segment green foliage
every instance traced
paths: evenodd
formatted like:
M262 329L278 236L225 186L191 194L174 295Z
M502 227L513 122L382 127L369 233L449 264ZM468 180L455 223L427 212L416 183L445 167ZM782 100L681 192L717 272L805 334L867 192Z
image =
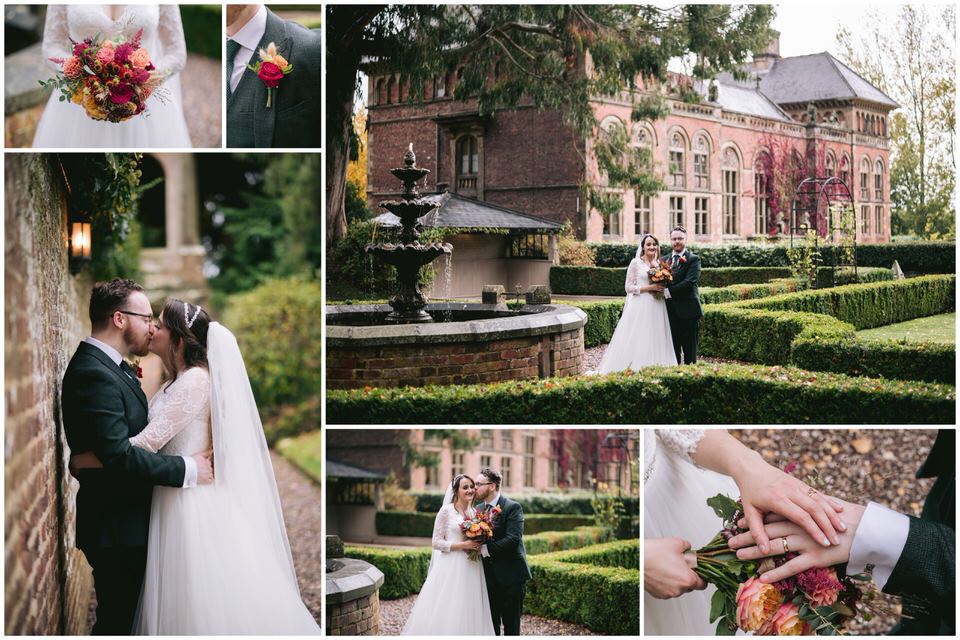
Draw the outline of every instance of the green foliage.
M400 486L392 469L386 479L383 485L382 492L384 508L387 511L403 511L408 512L416 510L417 506L417 499L407 491Z
M322 473L322 461L321 450L323 435L318 422L315 430L296 436L279 440L276 444L276 451L282 455L317 483L321 483Z
M425 537L432 536L436 513L377 511L376 516L376 528L378 535ZM537 514L525 514L524 521L524 530L526 534L535 534L547 531L570 531L578 527L591 525L595 522L592 516L575 515Z
M791 344L791 361L797 366L813 370L838 372L852 375L917 380L956 385L956 349L954 345L931 342L917 342L839 338L809 338L801 337Z
M638 601L640 588L638 539L594 546L582 552L561 552L532 557L529 563L533 575L525 602L525 610L536 615L573 622L600 633L625 636L639 635L639 607L627 605ZM610 606L617 603L625 606Z
M922 342L934 342L948 344L956 344L956 312L935 315L858 332L858 337L862 339L877 340L904 340Z
M299 404L316 397L323 384L321 372L321 331L322 297L319 283L303 277L291 277L280 279L270 279L254 290L232 296L228 299L223 315L223 322L237 337L256 398L262 414L269 417L277 414L283 405ZM315 420L308 421L314 428L319 427L319 413L313 413ZM303 409L310 414L312 405L308 402Z
M180 4L179 8L188 52L198 54L219 60L221 56L221 17L222 5Z
M795 277L805 279L809 282L817 282L818 268L823 262L822 256L817 243L817 233L814 229L806 233L805 237L787 250L791 271Z
M617 533L621 530L621 523L624 517L624 509L621 501L611 494L604 492L597 492L591 500L591 505L594 513L594 517L596 525L603 533L603 540L611 540L617 537Z
M413 444L408 440L401 443L402 450L408 465L415 467L429 467L438 465L440 461L439 454L421 446L428 441L435 443L443 442L448 445L451 451L462 452L471 452L479 442L479 438L471 435L462 429L450 428L448 429L431 429L424 432L425 443Z
M795 278L785 278L783 279L775 279L765 284L750 284L732 285L721 288L704 288L700 289L701 304L715 304L768 297L797 291L804 289L806 284Z
M264 171L264 188L266 193L276 198L282 213L282 228L285 232L276 249L277 262L274 275L291 275L299 273L319 273L323 251L319 205L323 198L320 176L323 170L320 154L291 154L273 154Z
M567 232L560 237L558 246L559 260L561 265L592 266L595 262L595 252L584 242L577 239Z
M359 185L352 181L346 182L345 205L346 215L348 225L369 220L374 215L366 206L365 195L361 191Z
M597 267L589 266L554 266L550 270L550 290L555 294L586 295L606 295L619 296L625 293L626 268ZM784 267L725 267L721 268L706 268L702 270L699 282L701 287L724 287L734 284L742 284L765 283L776 278L786 278L791 276L791 269Z
M894 381L809 371L787 367L702 363L683 367L649 367L640 371L598 376L436 387L358 390L331 390L326 393L327 419L331 424L462 424L528 424L531 416L548 416L552 424L636 424L638 419L651 424L755 423L788 424L823 423L848 424L871 424L952 423L955 415L955 389L951 386L900 380ZM679 416L675 411L676 405L685 407Z
M365 253L364 249L367 245L377 241L378 226L371 221L350 223L346 236L330 251L327 268L327 283L330 296L334 298L363 298L368 297L383 298L391 294L396 271L393 266L381 263L372 256Z
M295 436L299 434L308 433L321 427L321 406L319 394L308 398L296 404L282 405L275 409L267 407L264 411L264 419L263 424L265 436L269 444L275 444L279 439Z
M571 514L590 515L594 512L591 504L592 494L543 493L545 494L523 494L515 498L521 503L525 514ZM436 492L416 492L412 493L416 500L416 511L436 513L442 505L443 494ZM623 496L617 499L621 502L624 513L629 516L637 516L639 511L639 498Z

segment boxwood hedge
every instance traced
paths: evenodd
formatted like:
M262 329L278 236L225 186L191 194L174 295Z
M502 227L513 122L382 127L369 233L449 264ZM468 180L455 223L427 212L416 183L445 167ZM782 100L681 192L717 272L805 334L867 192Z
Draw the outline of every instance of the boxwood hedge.
M593 515L593 508L591 502L591 495L577 494L541 493L543 494L524 494L517 496L512 496L522 505L525 515L536 514L570 514ZM443 492L410 492L417 500L416 511L436 513L442 504ZM623 496L619 498L626 516L637 516L639 512L639 498Z
M608 375L507 382L475 385L390 388L327 391L327 420L333 424L457 424L530 423L532 415L555 424L724 423L735 424L760 423L791 424L817 423L876 424L952 424L955 416L955 390L952 386L921 382L858 377L783 367L754 365L701 363L682 367L654 367ZM677 415L676 406L684 406L684 411Z
M836 339L800 337L791 344L791 362L799 367L821 371L831 371L853 375L916 380L956 384L956 345L931 342L915 342L840 338Z
M432 536L435 518L435 513L392 511L378 511L375 516L376 528L378 535L428 537ZM524 531L528 534L535 534L547 531L569 531L581 526L588 526L594 523L594 515L550 514L525 514L524 521Z
M619 268L559 265L550 268L550 289L555 294L596 295L607 295L616 296L625 294L626 267ZM724 287L734 284L751 284L764 283L776 278L787 278L792 276L791 269L787 267L726 267L722 268L703 268L698 284L703 287Z

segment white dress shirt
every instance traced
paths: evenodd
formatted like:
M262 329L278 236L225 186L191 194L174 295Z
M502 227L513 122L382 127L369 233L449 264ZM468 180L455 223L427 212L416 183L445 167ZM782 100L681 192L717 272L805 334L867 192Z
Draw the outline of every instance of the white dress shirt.
M240 46L234 58L234 65L232 74L229 80L231 92L235 92L247 65L252 59L265 32L267 19L267 10L264 5L260 5L259 10L236 34L227 38L236 41Z
M863 572L868 564L873 566L873 579L878 588L882 590L892 573L904 548L909 532L909 517L873 502L869 502L862 516L852 543L848 563L847 574L854 575Z
M484 502L492 508L497 504L500 498L500 494L501 493L497 492L492 499ZM491 557L485 543L480 550L482 557Z
M185 464L185 472L183 488L191 488L196 486L198 473L196 462L192 457L181 456ZM89 344L96 347L105 353L119 367L122 360L122 355L114 347L90 336L83 341Z

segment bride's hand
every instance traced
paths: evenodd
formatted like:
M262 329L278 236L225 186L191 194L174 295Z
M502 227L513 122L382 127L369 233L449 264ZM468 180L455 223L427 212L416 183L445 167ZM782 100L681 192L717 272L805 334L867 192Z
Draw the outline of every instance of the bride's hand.
M696 565L696 555L683 553L691 547L690 543L679 538L652 538L644 540L644 588L653 598L664 599L678 597L692 590L704 589L707 585L693 570Z
M478 541L474 540L469 540L462 542L453 544L452 548L456 550L461 550L465 552L474 551L478 551L482 548L482 543Z
M788 551L800 554L787 562L762 574L760 580L765 583L773 583L794 575L813 567L827 567L848 562L854 536L865 509L862 505L842 503L845 507L845 514L850 523L848 530L839 535L839 544L826 548L817 543L804 529L776 514L768 514L765 518L765 533L771 536L770 548L767 553L761 552L751 531L732 537L728 543L731 549L737 549L737 557L746 560L754 560L773 555L780 555ZM747 523L742 519L737 525L743 527Z

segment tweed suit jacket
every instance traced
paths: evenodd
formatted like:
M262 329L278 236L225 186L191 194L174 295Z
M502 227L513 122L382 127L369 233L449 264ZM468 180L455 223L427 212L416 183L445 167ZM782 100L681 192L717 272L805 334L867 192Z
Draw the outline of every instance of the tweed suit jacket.
M245 69L235 91L230 93L229 86L225 87L227 94L227 148L252 148L321 147L321 35L296 23L282 20L268 9L265 32L257 48L265 48L272 42L276 44L278 52L293 66L292 72L281 80L278 88L274 89L271 108L266 108L267 88L251 69ZM249 64L255 65L259 57L255 52Z
M148 404L139 382L131 378L99 348L82 341L72 358L64 375L61 397L65 435L72 453L94 452L105 468L80 470L76 525L77 547L86 552L113 547L143 547L147 545L153 485L182 487L185 474L185 465L181 456L164 456L131 446L128 439L144 429L148 421Z
M882 591L903 596L903 619L891 632L900 635L955 635L955 447L956 433L951 428L940 431L930 454L918 473L918 477L937 477L936 481L926 499L920 518L910 517L908 536L903 551Z
M501 495L496 503L503 510L493 521L493 539L485 544L491 557L484 558L484 570L488 584L498 584L507 586L516 585L524 582L532 576L527 563L523 541L524 515L520 504Z
M682 319L688 319L701 318L703 314L699 298L698 282L701 272L701 258L686 248L681 255L686 259L674 273L673 284L666 287L670 292L670 298L666 300L668 313ZM663 259L669 263L673 254L669 253Z

